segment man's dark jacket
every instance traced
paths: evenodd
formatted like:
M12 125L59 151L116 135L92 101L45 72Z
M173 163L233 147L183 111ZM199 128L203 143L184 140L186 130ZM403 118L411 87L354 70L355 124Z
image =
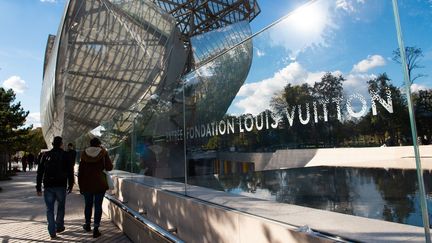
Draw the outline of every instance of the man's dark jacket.
M41 190L41 185L43 181L44 188L51 187L67 187L68 185L68 190L72 190L74 182L73 163L70 159L70 156L63 149L59 148L54 148L43 155L39 165L38 164L36 188L39 193ZM49 180L44 176L45 172L45 163L44 158L48 153L53 153L57 156L55 157L62 158L57 162L64 163L62 166L58 166L65 171L59 171L58 174L63 176L58 177L55 181Z

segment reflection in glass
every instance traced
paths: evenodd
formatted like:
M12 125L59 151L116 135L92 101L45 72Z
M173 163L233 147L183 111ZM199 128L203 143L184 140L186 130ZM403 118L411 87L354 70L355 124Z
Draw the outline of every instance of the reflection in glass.
M219 1L189 1L180 6L176 1L107 1L72 1L60 38L50 39L53 50L62 46L59 72L54 71L57 55L46 61L44 89L45 121L54 124L46 135L55 130L76 141L78 148L84 148L92 136L99 136L110 150L116 169L135 173L134 180L144 182L156 177L179 181L223 191L284 203L300 205L343 213L420 226L418 191L413 168L412 140L408 116L408 103L400 67L400 56L393 19L391 1L296 1L288 3L269 1L260 3L267 12L260 13L257 1L239 1L223 4ZM420 11L429 7L428 2L402 1L403 24L407 24L407 52L411 54L412 91L419 135L417 139L427 168L431 170L432 100L430 81L431 43L424 33L430 33L431 11ZM53 80L55 75L66 84L64 107L55 107L53 102L55 91ZM282 11L294 7L296 2L305 4L276 21L270 9L279 17ZM430 173L425 171L426 191L430 193ZM65 107L64 122L55 118L63 115L54 111ZM269 24L269 19L274 22L259 31L260 27Z
M412 141L408 112L408 102L404 87L403 78L397 56L398 45L394 25L391 1L310 1L258 34L252 34L253 52L250 69L244 75L235 75L234 80L242 84L232 99L232 85L217 86L219 93L224 94L226 99L221 99L217 92L207 93L203 96L199 88L190 88L189 84L197 84L196 76L217 80L228 72L235 73L240 70L220 68L224 72L218 73L211 65L203 66L186 76L185 91L186 99L192 101L199 97L209 100L201 109L198 116L186 111L186 152L188 163L188 183L263 199L318 208L361 216L421 226L421 218L412 152ZM427 155L432 154L432 148L426 145L430 143L431 108L426 105L431 86L420 76L416 79L422 84L420 89L414 90L415 108L419 115L418 124L423 135L418 139L425 141L421 151ZM223 63L231 57L226 53L211 61ZM430 12L422 11L415 18L430 18ZM430 43L423 41L420 35L417 41L430 50ZM431 64L430 60L417 55L422 64ZM405 2L408 10L413 3Z
M328 167L310 167L306 168L275 170L214 176L197 176L188 178L191 184L208 187L218 190L222 190L232 193L256 198L332 211L347 214L413 225L422 226L420 205L417 198L418 194L416 175L415 170L385 169L370 168ZM424 174L425 181L431 182L432 178L430 172ZM427 187L428 196L432 193L432 184L428 182ZM430 197L428 203L432 204Z

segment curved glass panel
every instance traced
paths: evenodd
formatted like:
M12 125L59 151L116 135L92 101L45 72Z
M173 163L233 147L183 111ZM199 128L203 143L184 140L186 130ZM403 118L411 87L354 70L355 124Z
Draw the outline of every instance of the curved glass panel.
M254 52L251 67L244 82L224 114L201 120L186 112L187 156L189 195L204 198L198 187L206 187L239 195L287 204L274 204L272 210L259 212L234 201L224 204L231 207L240 208L246 212L292 224L304 223L320 231L327 228L313 220L292 221L290 214L273 215L275 211L288 212L291 204L346 214L423 227L416 166L412 145L407 98L404 88L403 73L395 55L398 45L391 1L322 1L310 2L287 15L283 20L260 32L252 38ZM430 18L430 12L424 11L416 15L409 15L413 24L420 18L424 28L431 27L425 19ZM206 79L213 75L217 80L224 80L208 70L211 65L204 65L193 73L207 73ZM416 109L424 123L431 121L424 105L420 107ZM428 195L432 186L429 173L430 165L426 163L425 182ZM223 73L229 72L241 82L243 76L237 74L237 67L221 69ZM192 100L201 94L197 91L189 92L187 84L185 95ZM218 87L218 93L231 94L231 86ZM213 60L223 62L233 57L227 53ZM429 90L427 79L413 86ZM414 91L414 97L426 99L427 93ZM215 113L214 105L206 105L206 114ZM423 146L421 151L426 154L432 152L430 146ZM347 226L342 223L333 227L336 232ZM210 92L205 97L211 99L218 96ZM423 134L428 134L427 128L420 125ZM415 38L416 33L410 37L421 41L424 37ZM422 65L431 62L422 58ZM404 8L409 8L410 3L405 2ZM429 49L431 44L422 42Z
M423 239L424 216L428 214L421 196L427 196L426 205L431 206L432 105L431 84L432 46L427 35L431 30L432 14L430 2L399 0L399 8L405 44L412 97L408 94L401 66L400 39L395 27L394 1L321 0L313 1L265 1L258 7L257 1L185 1L151 1L103 0L99 1L73 1L66 12L65 29L54 42L50 59L46 60L43 103L46 130L45 137L59 132L69 139L75 139L78 149L84 149L93 136L101 137L113 160L117 174L129 177L132 181L182 194L274 221L359 241ZM426 195L421 194L416 162L421 162ZM410 122L410 101L412 101L418 135L413 132ZM415 141L419 144L420 156L415 156ZM405 238L397 232L410 232Z
M66 13L65 27L59 34L59 46L54 49L59 50L60 54L59 58L50 58L57 62L56 85L56 95L55 110L59 118L52 121L51 127L58 127L49 134L62 135L66 141L74 140L79 135L95 128L102 122L111 120L115 115L130 110L140 110L144 107L137 107L136 103L149 98L166 78L168 74L168 59L174 54L181 61L185 62L185 55L179 40L179 32L175 29L175 19L160 11L151 3L144 1L72 1ZM174 69L170 68L169 72L175 76L181 74L181 68ZM122 130L126 129L127 124L122 124Z

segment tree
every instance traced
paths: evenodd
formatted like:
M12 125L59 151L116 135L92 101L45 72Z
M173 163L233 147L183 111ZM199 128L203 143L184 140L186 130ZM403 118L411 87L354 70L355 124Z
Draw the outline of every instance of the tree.
M47 147L42 132L42 128L38 127L29 131L28 135L26 137L27 142L26 143L26 148L25 150L34 154L35 155L37 155L41 150L42 149L46 149Z
M290 147L295 146L301 147L310 142L311 134L310 129L312 122L308 123L307 128L297 120L298 115L290 122L285 114L293 112L297 115L299 111L299 105L303 105L303 113L306 109L306 104L311 108L313 100L312 93L312 88L307 83L300 85L291 85L289 82L285 87L283 91L274 95L271 100L270 105L275 113L281 118L281 124L284 124L285 129L279 130L278 133L278 137L282 139L280 142L285 144Z
M430 90L420 90L417 92L413 93L414 107L418 132L419 135L429 135L429 137L432 133L432 89L428 89Z
M326 72L321 78L321 82L315 82L313 89L313 94L316 100L321 101L327 100L329 102L329 106L334 108L330 109L337 112L328 112L328 122L315 124L316 133L315 137L320 137L326 147L331 145L331 147L338 146L343 140L343 133L342 129L343 127L341 121L338 119L342 117L342 111L341 107L344 106L342 98L343 96L343 83L345 79L342 75L336 76L329 72Z
M299 85L295 85L287 84L282 92L278 93L272 97L270 104L272 108L282 119L282 124L285 124L288 129L281 131L283 140L282 142L299 147L322 146L337 146L343 139L342 125L341 121L343 89L343 81L346 79L340 75L336 76L328 72L321 77L321 81L315 82L313 88L306 83ZM300 111L304 115L309 108L309 114L313 114L313 106L322 106L321 103L325 103L327 107L333 107L327 110L337 111L324 115L321 111L318 115L320 122L317 123L311 120L306 124L301 124L297 117L293 120L289 121L284 114L288 113L300 115Z
M409 79L411 84L417 79L421 77L425 77L426 75L420 73L414 76L413 72L415 69L424 68L424 67L419 64L422 57L424 56L421 48L414 47L410 47L406 46L405 49L408 72ZM401 55L399 47L398 49L394 50L392 60L396 62L397 63L401 64Z
M386 97L388 91L390 91L392 100L393 113L389 113L383 106L379 105L376 106L377 112L376 116L372 114L372 108L367 115L362 118L361 123L361 127L364 128L363 134L373 135L379 139L381 144L390 136L395 144L399 139L403 139L409 136L409 125L407 105L406 97L402 94L400 89L392 84L390 79L385 72L368 81L368 88L369 92L377 92L380 97Z
M321 77L321 81L319 82L315 82L315 83L313 88L314 96L319 99L324 99L332 97L342 97L343 95L343 83L341 82L345 81L345 79L342 75L336 76L329 72L327 72Z
M0 177L4 177L7 172L7 161L12 153L20 146L20 142L22 142L24 137L32 127L28 127L24 128L23 126L29 113L28 111L24 111L22 107L20 102L14 104L15 98L15 94L12 89L6 91L4 88L0 88L0 152L1 156L0 165Z

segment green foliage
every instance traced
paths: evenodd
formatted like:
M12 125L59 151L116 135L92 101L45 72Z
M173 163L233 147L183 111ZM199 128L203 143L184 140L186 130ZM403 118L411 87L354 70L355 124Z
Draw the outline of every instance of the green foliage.
M421 90L416 93L413 93L413 98L415 106L414 108L416 116L417 127L419 136L420 135L426 135L426 134L430 136L432 133L432 90L431 89L427 90Z
M342 75L336 76L328 72L321 77L321 82L315 82L313 89L313 94L316 100L328 100L329 104L329 107L334 107L330 110L337 111L337 105L335 101L342 102L339 105L339 109L344 105L341 100L343 96L343 83L346 79ZM315 137L315 145L321 144L326 147L330 146L331 147L339 146L339 144L343 141L344 137L344 128L342 125L341 121L338 120L338 116L337 112L328 112L328 122L324 123L320 123L314 124L314 128L315 134L311 137Z
M386 73L382 73L376 78L368 81L368 89L370 90L378 91L381 97L385 97L386 90L390 90L392 95L393 113L385 112L383 107L377 105L377 115L372 116L371 111L364 117L361 122L366 123L366 126L362 126L368 130L362 131L362 134L367 134L379 136L382 143L389 136L396 141L404 137L409 137L409 125L407 105L406 97L401 92L398 88L391 84L390 80Z
M220 137L218 136L214 136L213 138L212 136L204 147L206 150L210 150L217 149L219 146L220 141Z
M315 82L313 89L313 93L315 98L321 99L325 99L331 97L342 97L343 93L343 81L345 81L345 77L344 79L340 74L339 76L335 76L329 72L328 72L321 78L321 82Z
M274 95L271 100L271 108L278 114L281 121L278 128L274 129L253 130L249 132L220 137L216 140L224 143L215 143L216 139L211 139L207 145L214 149L216 145L220 150L233 145L238 148L244 148L240 151L266 151L270 148L278 149L283 148L332 147L357 146L381 146L390 136L392 145L410 144L410 132L406 97L398 87L394 86L386 73L382 73L367 82L369 92L377 92L380 97L387 98L387 91L391 92L393 112L389 112L376 101L377 114L373 116L371 107L366 115L358 119L346 119L342 115L342 119L338 119L335 98L343 97L343 87L344 77L327 73L322 77L320 82L316 82L312 87L307 84L297 85L287 84L283 91ZM417 122L419 129L419 134L432 134L432 91L422 91L414 94L416 108ZM312 104L321 100L328 100L328 121L323 122L323 114L320 109L318 113L319 123L314 123ZM305 113L305 104L309 104L310 121L306 124L301 124L297 119L299 110ZM295 108L295 120L290 123L286 114ZM344 107L343 100L338 106ZM300 110L299 104L303 105Z
M344 96L343 89L344 77L326 73L321 77L321 81L316 83L312 86L308 84L297 85L287 84L283 90L272 97L270 104L273 112L278 117L270 117L270 111L266 111L254 116L254 120L260 117L267 117L270 125L277 119L281 122L274 128L257 130L255 126L252 131L242 132L212 137L195 144L190 141L189 145L199 147L204 150L215 149L223 151L235 147L237 151L243 152L254 151L273 151L277 149L292 148L343 147L360 146L380 146L385 143L389 145L407 145L411 143L411 134L408 116L407 101L406 97L398 87L394 86L386 73L379 74L367 82L369 93L376 93L385 100L390 90L393 113L389 112L379 101L375 101L377 113L374 115L371 107L361 118L347 117L344 100L340 98ZM432 90L413 93L419 135L425 135L429 137L432 133ZM300 124L298 111L302 111L302 119L306 118L306 104L309 104L309 121L305 124ZM244 114L238 117L228 116L223 118L244 121L249 114ZM326 100L328 113L326 122L324 118L323 105L318 102ZM314 121L314 101L317 107L318 123ZM294 119L290 121L287 114L295 108ZM342 116L338 117L336 98L340 100L339 105ZM387 143L390 137L392 143Z
M28 132L32 127L23 128L23 126L29 113L28 111L24 111L22 107L20 102L14 104L15 98L15 94L12 89L6 91L4 88L0 88L0 152L7 153L13 152L21 148L26 136Z
M341 76L336 76L327 71L322 77L320 82L315 82L312 88L307 83L300 85L295 85L287 84L283 91L272 98L271 102L271 106L282 118L283 122L287 128L279 132L283 143L289 147L298 145L307 147L328 146L334 146L339 143L342 132L342 127L340 121L336 118L338 113L328 113L329 121L325 123L318 123L310 122L305 125L295 122L291 125L288 120L283 114L290 112L294 109L298 110L296 106L300 104L304 105L309 103L309 113L313 110L312 103L318 100L328 100L328 106L337 106L331 99L334 98L339 98L343 96L343 82L345 79ZM306 107L302 107L302 112L305 112ZM322 114L320 114L320 119L323 119Z
M4 88L0 88L0 177L5 177L7 173L7 165L8 159L12 153L18 150L22 150L24 143L25 145L26 136L31 127L24 128L22 127L24 124L29 112L24 110L21 106L20 102L14 104L15 98L15 94L12 89L6 91Z
M44 139L42 131L42 127L41 129L40 127L29 131L28 135L26 137L26 147L25 151L32 153L35 155L37 155L41 150L42 149L47 149L47 146Z

